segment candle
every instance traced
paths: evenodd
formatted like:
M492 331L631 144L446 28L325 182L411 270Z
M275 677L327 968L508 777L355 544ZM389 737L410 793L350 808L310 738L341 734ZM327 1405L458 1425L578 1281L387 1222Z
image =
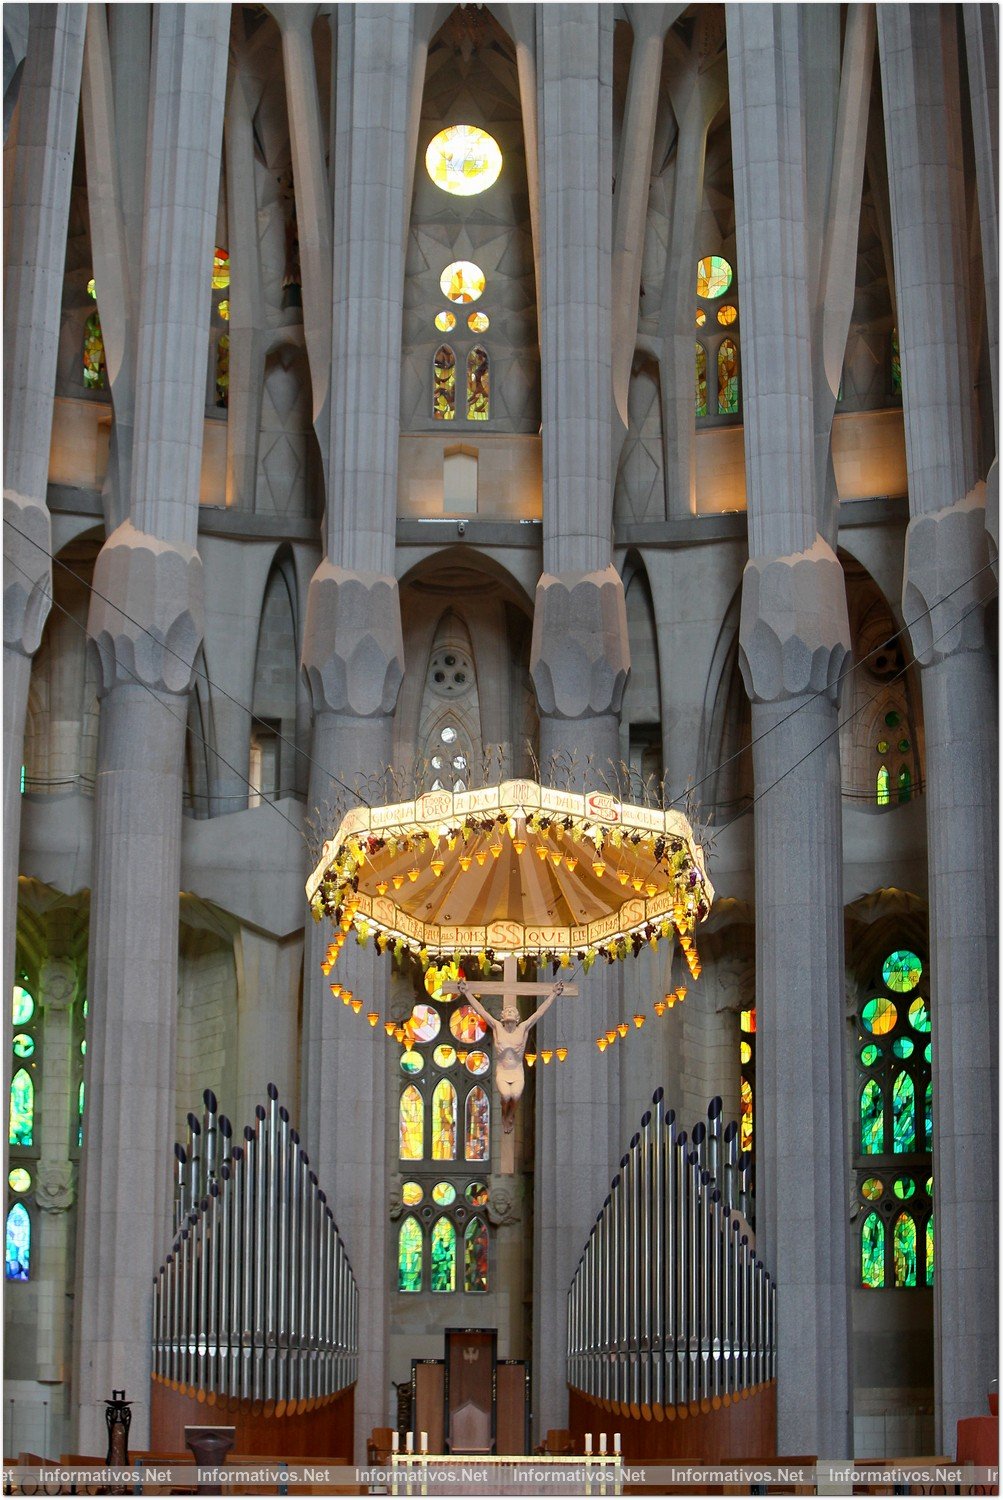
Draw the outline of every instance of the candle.
M621 1436L619 1433L615 1433L613 1439L613 1451L615 1454L619 1454L621 1450Z
M428 1436L426 1432L421 1432L420 1437L420 1447L422 1453L427 1453L428 1449Z
M398 1434L395 1430L392 1435L392 1451L397 1452L399 1448L399 1438Z
M406 1435L406 1450L409 1454L414 1452L414 1434L410 1430Z
M607 1440L605 1432L599 1434L599 1450L600 1454L605 1455L606 1451L606 1444Z
M592 1433L585 1433L585 1453L590 1456L592 1452Z

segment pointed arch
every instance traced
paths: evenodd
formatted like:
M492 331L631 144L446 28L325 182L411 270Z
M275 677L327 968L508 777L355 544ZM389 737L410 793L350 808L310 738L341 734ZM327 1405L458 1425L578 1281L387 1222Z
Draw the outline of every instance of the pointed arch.
M631 797L643 802L646 796L658 802L664 769L662 727L661 667L657 626L650 582L644 559L639 553L631 552L624 575L625 601L631 669L621 707L621 758L630 768Z
M456 381L456 363L454 351L449 345L443 344L437 348L433 357L433 383L432 416L435 421L452 421L455 417Z
M487 421L490 417L490 369L488 352L478 344L468 352L466 364L467 377L466 392L466 416L469 421Z
M455 1160L457 1152L457 1097L455 1088L447 1078L442 1078L433 1091L431 1102L431 1155L433 1160Z
M399 1156L401 1160L416 1161L422 1160L424 1143L424 1100L419 1090L414 1085L410 1085L401 1092L399 1103Z
M35 1090L31 1075L26 1068L20 1067L13 1075L9 1092L9 1120L8 1145L25 1147L34 1145L35 1111Z
M718 388L717 409L718 415L736 415L739 411L740 400L739 383L738 349L734 340L726 337L720 344L717 353L717 368Z
M18 1202L13 1205L7 1213L5 1225L5 1278L10 1281L29 1281L30 1275L32 1225L28 1211L23 1203Z
M423 1232L416 1216L410 1215L402 1222L398 1235L398 1291L404 1293L421 1293L423 1285Z
M697 341L695 345L695 414L697 418L707 417L708 413L707 384L707 350L701 342Z
M486 1091L478 1085L471 1089L467 1096L465 1104L464 1157L467 1162L484 1162L490 1159L490 1103Z
M865 1219L861 1231L861 1283L867 1287L877 1288L885 1286L885 1234L884 1225L879 1215L872 1211Z
M896 1219L893 1230L894 1282L896 1287L915 1287L917 1283L917 1247L916 1224L912 1214L903 1211Z
M488 1233L486 1223L478 1216L474 1216L464 1230L464 1291L468 1293L485 1292L489 1291L488 1245Z
M432 1292L452 1292L456 1290L456 1227L448 1217L442 1215L435 1222L431 1237L431 1253L430 1288Z

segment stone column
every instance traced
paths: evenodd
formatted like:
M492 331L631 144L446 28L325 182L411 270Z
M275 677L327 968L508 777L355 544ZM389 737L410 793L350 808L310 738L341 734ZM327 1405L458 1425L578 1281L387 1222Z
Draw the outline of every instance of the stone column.
M989 1039L997 1030L996 733L996 671L986 651L983 608L991 592L982 485L973 488L976 476L969 320L956 14L951 8L912 6L877 9L888 164L911 520L907 533L903 613L922 672L932 985L936 1264L934 1302L937 1443L954 1452L957 1419L984 1411L985 1393L997 1367L997 1202L982 1180L979 1163L996 1159L998 1094Z
M623 586L611 562L611 418L613 405L611 328L612 12L610 6L573 5L537 8L541 287L540 312L544 451L544 570L537 588L530 666L540 710L540 757L543 779L593 786L619 758L619 712L629 667ZM566 1295L578 1256L609 1185L613 1162L618 1155L619 1105L618 1070L600 1055L593 1042L615 1007L617 981L602 967L576 979L582 994L552 1008L539 1028L539 1046L569 1045L568 1063L538 1085L534 1228L533 1370L538 1431L566 1425Z
M744 575L740 632L740 663L752 706L755 782L757 1065L757 1246L778 1286L778 1452L847 1456L851 1453L848 1232L845 1187L848 1168L841 1026L844 985L840 776L837 729L838 675L849 657L849 633L842 570L833 552L816 532L809 267L801 74L805 59L799 7L757 5L729 10L728 41L739 273L742 290L745 440L750 556Z
M340 7L335 21L337 64L333 241L334 299L326 553L309 586L302 661L312 696L314 719L309 804L313 817L329 824L335 798L352 801L330 773L352 788L387 765L391 756L392 717L404 668L400 610L394 567L404 242L408 207L409 85L387 90L386 79L410 80L414 48L413 5ZM386 1202L385 1117L387 1057L364 1020L333 1000L320 967L330 930L307 923L304 964L304 1021L301 1078L303 1136L338 1220L359 1285L362 1340L356 1398L356 1456L362 1462L369 1431L389 1419L386 1319L391 1296L386 1216L378 1206ZM350 942L338 962L337 978L386 1015L390 962ZM383 101L374 124L373 99Z
M39 1134L44 1153L38 1163L35 1186L35 1202L47 1221L39 1238L38 1283L38 1380L62 1385L68 1378L68 1308L66 1290L69 1274L69 1212L75 1200L74 1172L67 1150L76 1114L76 1102L73 1075L73 1049L72 1007L77 979L75 966L67 960L44 960L39 971L39 1002L43 1020L43 1050L46 1084L39 1096L40 1123Z
M50 527L46 498L53 397L62 301L62 283L86 12L86 7L59 4L30 6L30 36L20 91L18 136L7 216L7 261L4 290L4 904L4 994L9 996L13 979L20 817L20 773L31 664L49 611L51 590ZM4 1080L9 1076L9 1059L5 1053Z
M86 1072L87 1126L83 1158L75 1352L76 1447L97 1453L105 1440L101 1400L115 1386L136 1399L131 1441L140 1448L149 1442L150 1280L169 1236L170 1166L175 1048L182 779L188 692L202 632L202 576L196 545L211 258L216 218L229 15L226 6L162 5L154 13L143 250L140 280L130 514L108 539L97 561L89 630L98 652L101 710L95 802L89 974L91 1022Z
M283 941L249 927L242 927L235 943L238 1001L237 1066L237 1095L232 1122L237 1129L252 1120L256 1104L264 1102L268 1082L274 1082L295 1123L300 1117L297 1086L298 1002L302 969L303 945L299 933Z

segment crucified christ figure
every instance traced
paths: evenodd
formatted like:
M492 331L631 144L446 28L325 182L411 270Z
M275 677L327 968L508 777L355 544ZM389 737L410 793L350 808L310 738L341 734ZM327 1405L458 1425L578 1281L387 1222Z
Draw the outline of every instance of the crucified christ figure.
M461 980L456 987L457 991L490 1028L494 1036L496 1051L495 1079L502 1102L503 1131L508 1134L513 1130L516 1108L524 1089L525 1077L523 1064L529 1032L565 989L564 982L558 981L541 1005L525 1021L520 1021L516 1000L503 997L501 1019L494 1017L467 988L466 981Z

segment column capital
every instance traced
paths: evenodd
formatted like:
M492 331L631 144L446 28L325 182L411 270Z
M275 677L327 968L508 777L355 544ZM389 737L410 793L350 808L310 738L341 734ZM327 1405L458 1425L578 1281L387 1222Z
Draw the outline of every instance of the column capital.
M4 489L4 527L3 550L5 563L3 587L4 615L4 646L30 657L37 650L51 605L51 526L48 508L39 501Z
M98 650L100 697L116 686L137 682L158 692L185 694L192 683L194 662L203 637L203 582L201 561L195 548L183 543L163 541L125 521L107 539L97 559L87 630Z
M772 703L811 693L824 693L834 704L839 698L839 678L850 656L850 638L843 571L834 551L818 535L810 548L787 556L751 558L744 569L740 625L739 662L747 692L754 702Z
M384 574L346 569L324 559L309 584L303 644L302 663L310 687L315 712L338 712L364 718L392 714L403 675L404 656L398 584L395 578Z
M543 573L537 584L530 667L541 715L572 719L619 713L630 669L630 659L623 582L613 565L600 570L584 572Z
M986 484L980 480L961 500L940 510L912 517L906 532L903 601L903 609L914 654L922 667L945 659L959 651L983 649L985 643L983 614L994 587L986 525Z

